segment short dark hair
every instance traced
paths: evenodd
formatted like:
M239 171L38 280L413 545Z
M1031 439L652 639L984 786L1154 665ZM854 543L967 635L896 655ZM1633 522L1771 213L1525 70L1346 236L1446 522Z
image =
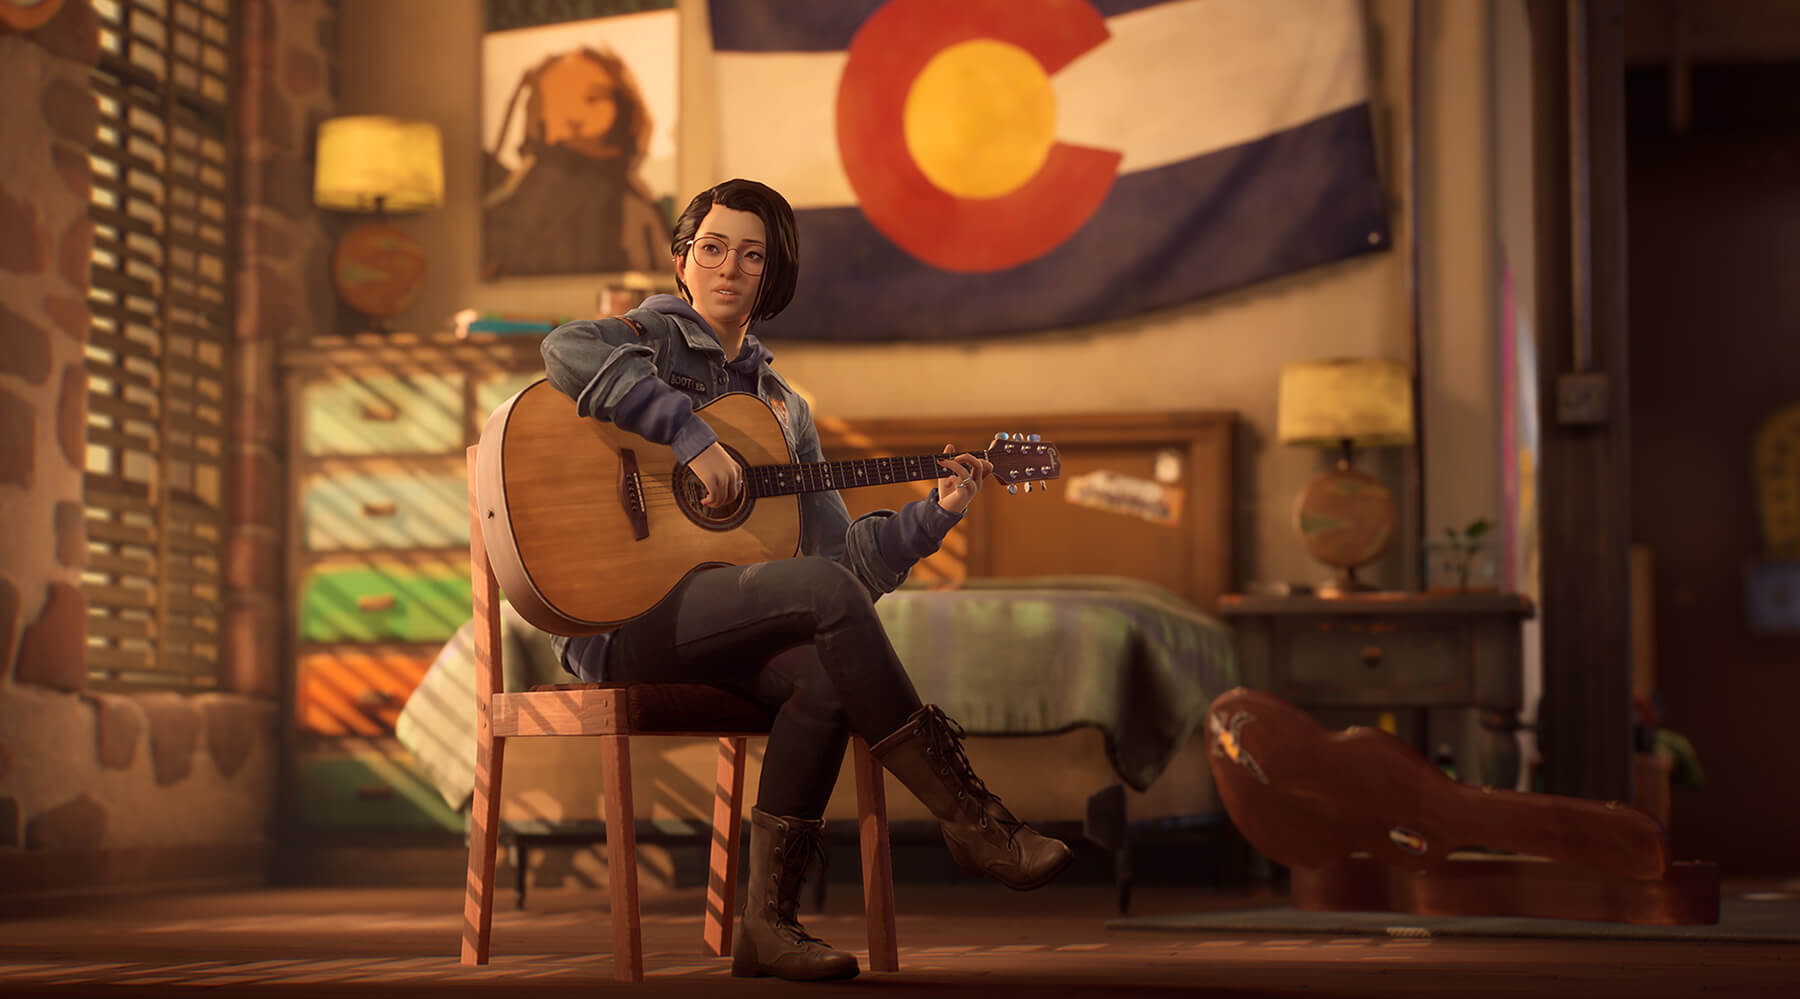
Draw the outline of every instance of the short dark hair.
M797 228L790 204L779 192L759 182L737 178L719 184L696 195L675 221L671 243L671 256L682 257L687 253L702 221L716 204L732 209L756 214L766 227L768 257L751 313L751 321L774 318L791 302L797 282L798 266ZM683 295L691 302L693 295L677 273L677 282Z

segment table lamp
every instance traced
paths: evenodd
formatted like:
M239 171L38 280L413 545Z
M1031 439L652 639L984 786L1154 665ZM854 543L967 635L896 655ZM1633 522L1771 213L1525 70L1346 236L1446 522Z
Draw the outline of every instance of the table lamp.
M1352 592L1374 589L1356 576L1357 568L1374 560L1389 547L1397 520L1397 506L1391 491L1377 479L1352 467L1355 446L1401 446L1413 441L1412 388L1408 370L1398 362L1374 359L1332 359L1287 364L1280 373L1277 426L1278 438L1284 444L1336 448L1339 456L1335 468L1314 479L1297 497L1294 508L1294 526L1308 554L1336 570L1335 580L1324 591Z
M424 249L404 231L386 222L388 213L421 211L442 205L444 184L441 136L435 124L380 116L349 116L325 120L318 134L314 191L315 205L332 210L375 214L375 220L356 227L340 240L333 259L333 283L342 300L386 329L388 320L414 305L425 283Z

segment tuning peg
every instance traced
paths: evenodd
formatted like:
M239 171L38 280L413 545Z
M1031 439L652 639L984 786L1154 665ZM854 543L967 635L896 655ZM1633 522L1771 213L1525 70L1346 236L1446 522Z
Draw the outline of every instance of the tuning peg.
M1017 494L1018 488L1016 484L1008 484L1006 488L1009 494Z
M1026 494L1030 493L1032 489L1032 483L1028 480L1024 485L1024 490Z
M1004 432L996 433L996 438L1000 440L1008 440L1010 439L1008 434Z
M1040 441L1040 435L1036 433L1033 433L1028 436L1027 441L1035 443Z

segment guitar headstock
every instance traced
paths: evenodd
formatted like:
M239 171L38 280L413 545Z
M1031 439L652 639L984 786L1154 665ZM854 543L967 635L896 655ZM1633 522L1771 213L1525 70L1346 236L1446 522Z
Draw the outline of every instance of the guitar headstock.
M987 458L993 464L993 480L1006 485L1008 492L1015 492L1022 484L1028 494L1031 490L1031 482L1042 482L1060 477L1060 459L1058 449L1053 443L1041 441L1037 434L998 434L988 449Z

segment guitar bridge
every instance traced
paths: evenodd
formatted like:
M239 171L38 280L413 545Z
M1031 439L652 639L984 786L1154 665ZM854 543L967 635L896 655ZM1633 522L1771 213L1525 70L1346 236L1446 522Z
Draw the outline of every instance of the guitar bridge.
M634 453L631 449L621 448L619 454L618 499L632 527L635 540L642 541L648 537L647 507L643 492L640 475Z

